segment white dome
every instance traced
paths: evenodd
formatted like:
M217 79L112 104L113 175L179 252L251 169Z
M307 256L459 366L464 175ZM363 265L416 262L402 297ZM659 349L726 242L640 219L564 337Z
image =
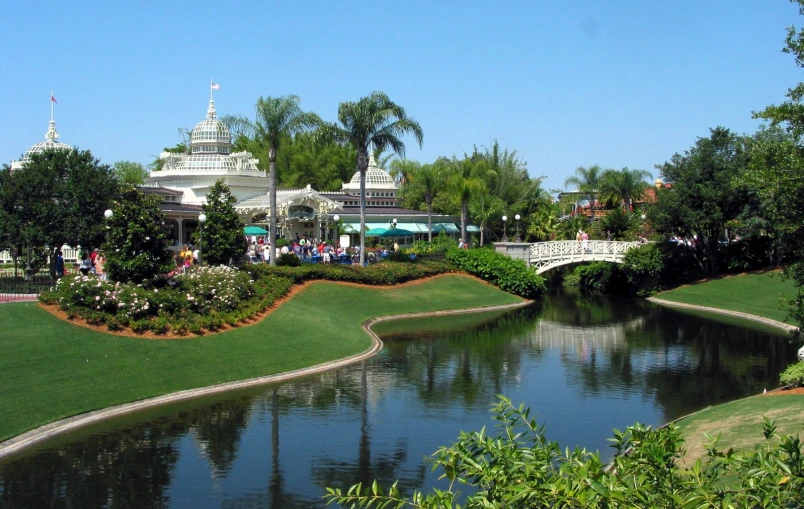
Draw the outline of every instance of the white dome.
M30 147L25 153L23 160L28 161L33 154L41 153L47 150L54 149L67 150L69 151L73 149L68 145L60 142L48 140L48 141L39 142Z
M367 168L366 175L366 185L375 184L389 184L394 185L395 183L392 177L387 172L380 168L371 166ZM359 184L360 180L360 172L358 171L353 176L350 182L352 184Z
M191 132L191 145L200 144L214 144L231 145L231 135L228 127L221 122L216 117L216 111L214 105L214 101L210 100L206 119L198 123Z
M191 144L204 143L215 143L227 145L231 144L231 136L228 128L222 123L216 119L212 119L208 118L197 124L191 133Z
M218 154L204 154L202 155L192 155L184 157L177 165L176 170L193 174L204 173L222 173L235 172L238 168L234 158L228 155Z

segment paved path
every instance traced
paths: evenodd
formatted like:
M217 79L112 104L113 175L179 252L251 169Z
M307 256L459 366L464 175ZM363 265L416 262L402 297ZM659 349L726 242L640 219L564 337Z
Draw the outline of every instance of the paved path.
M0 459L47 440L53 437L99 421L153 407L213 394L256 386L287 381L296 378L336 369L365 360L373 356L382 349L383 344L370 327L375 323L388 320L427 317L512 309L529 305L531 301L524 300L514 304L442 311L387 316L366 320L362 326L372 339L372 345L366 350L353 356L293 371L177 392L161 396L119 405L81 414L44 425L0 443Z

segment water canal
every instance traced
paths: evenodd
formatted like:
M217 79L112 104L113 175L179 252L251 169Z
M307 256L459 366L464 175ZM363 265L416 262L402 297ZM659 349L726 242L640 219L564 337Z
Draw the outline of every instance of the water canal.
M403 490L435 486L437 476L421 463L423 457L452 442L461 430L472 430L491 423L489 409L499 393L529 405L546 426L548 438L597 450L609 458L606 441L613 428L622 428L637 421L657 425L704 407L761 392L763 388L776 386L779 372L795 359L796 352L783 333L749 324L666 309L635 299L589 298L557 292L536 305L513 312L387 323L380 326L387 347L376 357L364 363L309 378L155 409L109 421L56 439L0 462L0 507L141 508L295 508L320 507L325 486L344 486L376 478L388 484L398 478Z

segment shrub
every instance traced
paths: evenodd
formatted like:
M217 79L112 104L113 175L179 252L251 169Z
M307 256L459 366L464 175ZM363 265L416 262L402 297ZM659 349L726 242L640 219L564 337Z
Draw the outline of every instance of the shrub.
M617 265L605 262L595 262L587 264L579 265L565 278L565 283L572 286L576 286L584 290L599 293L618 293L627 291L628 285L625 274Z
M633 286L635 291L642 296L649 296L667 287L672 286L701 277L702 272L699 264L693 255L690 248L682 243L658 242L631 249L625 254L623 266L627 279Z
M785 371L781 373L780 380L781 384L797 387L804 385L804 361L800 361L785 369Z
M282 254L277 258L276 264L277 266L298 267L301 265L301 259L297 255L290 253Z
M475 275L507 292L527 298L534 299L539 297L546 289L543 278L538 275L521 260L515 260L507 256L488 249L453 249L446 252L446 259L459 269Z

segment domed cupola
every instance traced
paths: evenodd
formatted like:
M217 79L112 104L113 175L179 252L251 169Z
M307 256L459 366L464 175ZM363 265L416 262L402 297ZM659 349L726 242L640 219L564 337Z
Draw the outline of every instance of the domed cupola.
M57 149L71 151L72 147L66 144L57 141L60 136L56 129L56 123L54 119L54 105L55 101L51 93L51 116L47 133L45 135L45 141L39 142L31 146L24 154L21 160L11 162L11 171L16 171L22 169L27 161L28 162L33 154L41 153L47 150Z
M230 132L227 126L218 120L213 100L210 100L206 118L195 126L192 130L190 138L191 146L191 153L207 153L230 154L232 145Z

